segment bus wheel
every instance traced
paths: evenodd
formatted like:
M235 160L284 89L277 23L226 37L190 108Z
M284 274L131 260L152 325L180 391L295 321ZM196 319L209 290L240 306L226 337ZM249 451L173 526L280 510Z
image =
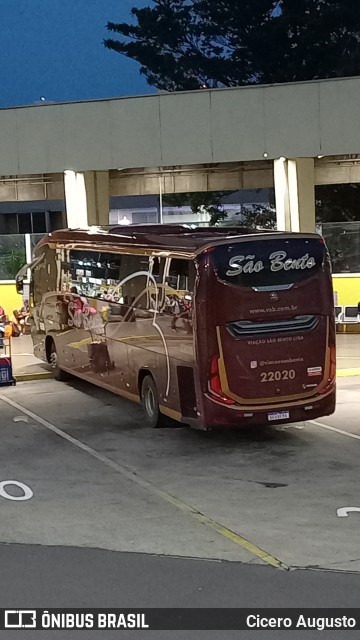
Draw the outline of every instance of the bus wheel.
M69 376L67 373L60 369L58 356L55 345L53 340L51 344L49 362L54 375L55 380L60 381L64 381L68 380Z
M165 425L165 416L160 412L158 394L154 380L151 375L146 375L142 381L141 390L141 401L145 413L147 425L153 428L161 427Z

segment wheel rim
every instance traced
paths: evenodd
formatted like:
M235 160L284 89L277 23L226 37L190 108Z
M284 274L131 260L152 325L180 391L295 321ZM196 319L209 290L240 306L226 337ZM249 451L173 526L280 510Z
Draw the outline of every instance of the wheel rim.
M50 357L50 365L52 369L56 370L58 367L58 357L56 351L52 351Z
M146 391L144 401L145 407L147 414L151 417L153 417L155 413L155 409L156 405L155 396L153 391L149 386Z

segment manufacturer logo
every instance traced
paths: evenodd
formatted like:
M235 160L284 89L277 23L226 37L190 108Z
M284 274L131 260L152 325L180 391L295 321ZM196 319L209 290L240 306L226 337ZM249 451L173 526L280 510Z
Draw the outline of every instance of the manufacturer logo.
M276 292L272 292L270 295L270 299L273 301L277 301L279 297L277 293Z
M318 376L322 375L322 367L320 366L316 367L311 367L307 368L307 372L308 376Z

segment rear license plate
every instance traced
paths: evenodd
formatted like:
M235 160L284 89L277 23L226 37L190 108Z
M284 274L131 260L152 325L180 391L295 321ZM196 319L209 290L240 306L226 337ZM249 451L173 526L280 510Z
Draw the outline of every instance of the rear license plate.
M289 417L289 411L279 411L277 412L272 412L268 413L268 421L272 421L279 420L288 419Z

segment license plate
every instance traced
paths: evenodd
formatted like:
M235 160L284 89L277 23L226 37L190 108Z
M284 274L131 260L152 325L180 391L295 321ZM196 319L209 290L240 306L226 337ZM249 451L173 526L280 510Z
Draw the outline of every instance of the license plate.
M272 421L279 420L288 419L289 417L289 411L278 411L276 412L272 412L268 413L268 421Z

